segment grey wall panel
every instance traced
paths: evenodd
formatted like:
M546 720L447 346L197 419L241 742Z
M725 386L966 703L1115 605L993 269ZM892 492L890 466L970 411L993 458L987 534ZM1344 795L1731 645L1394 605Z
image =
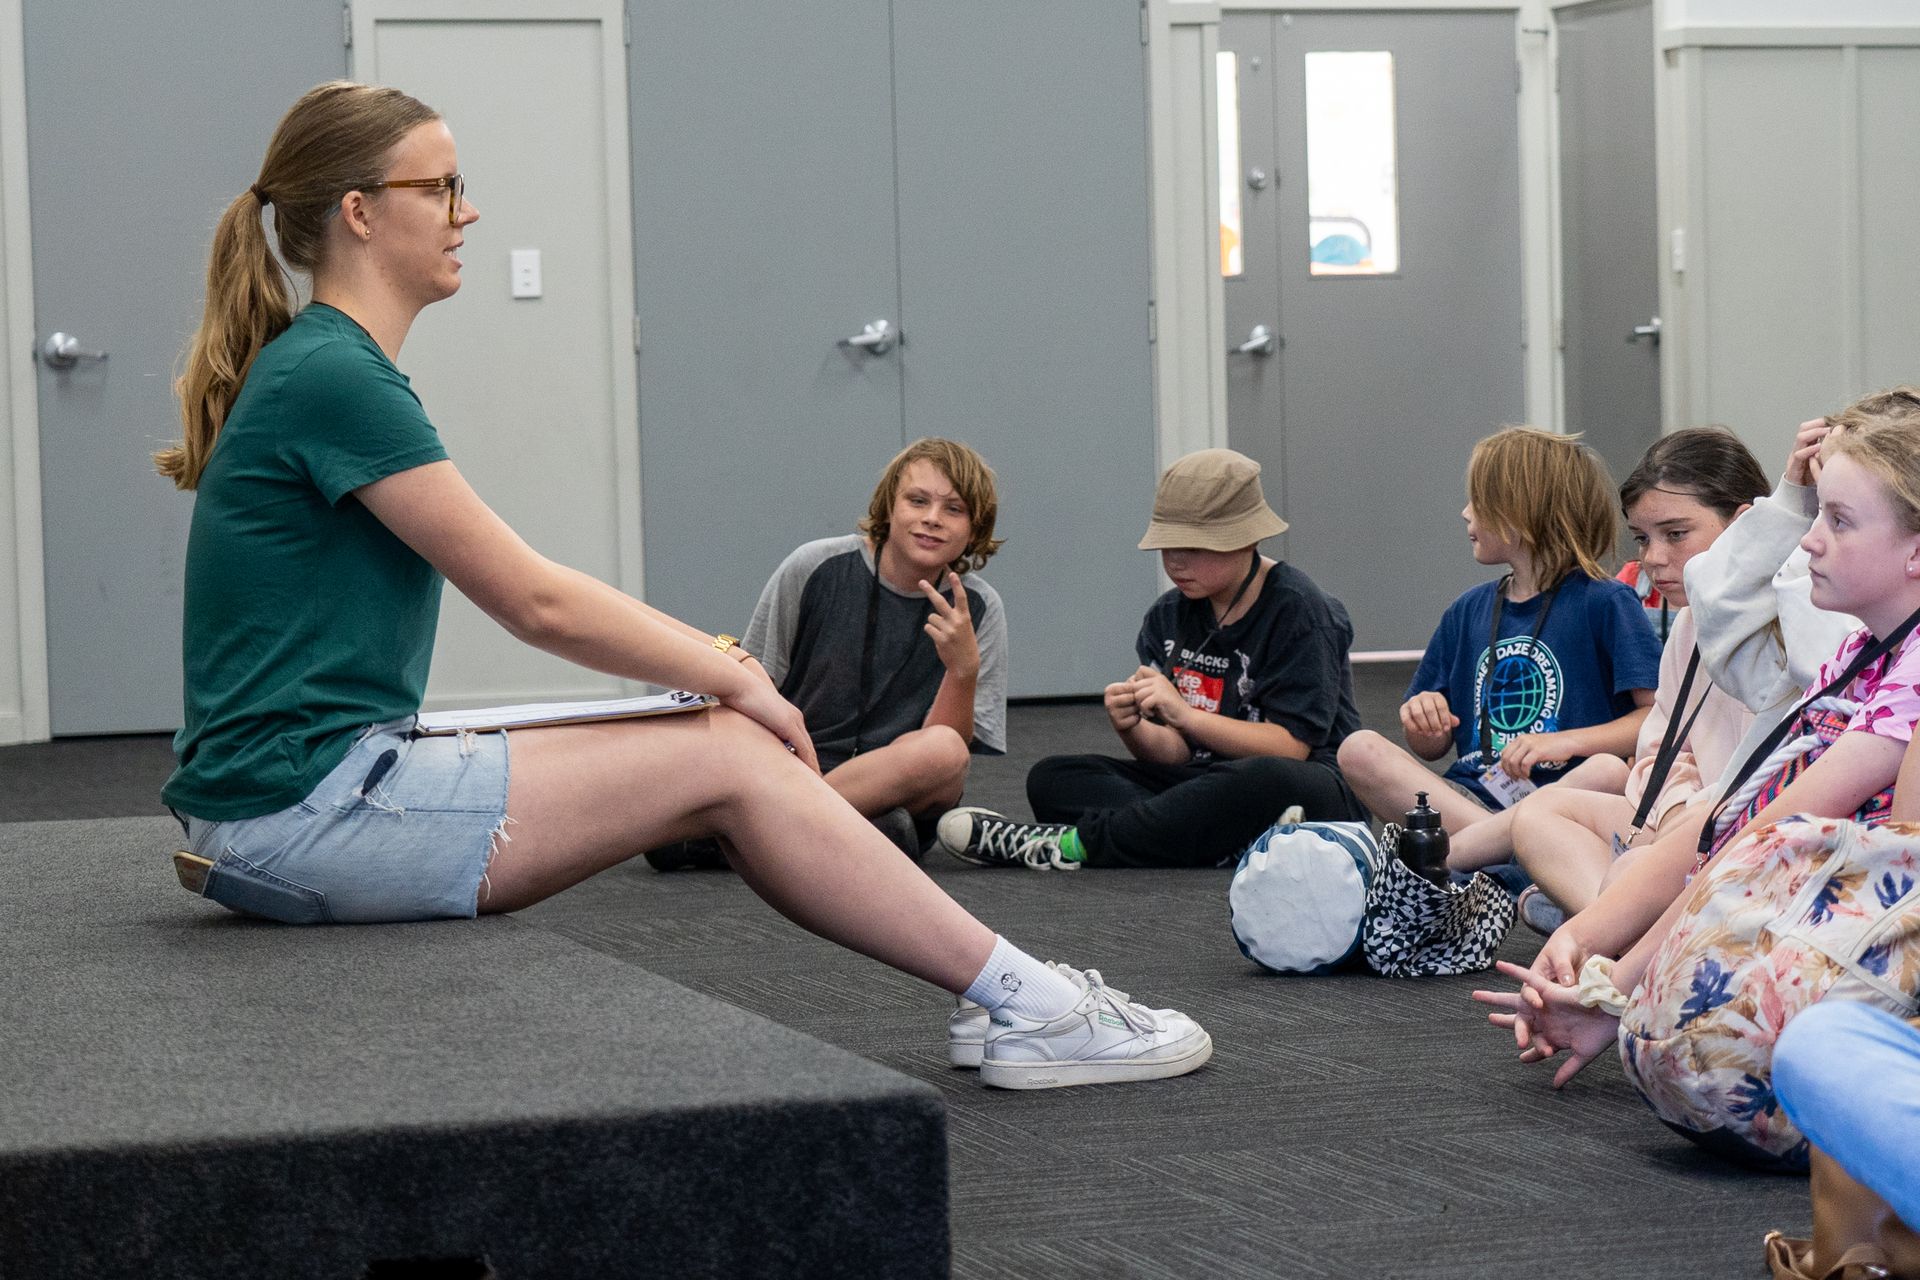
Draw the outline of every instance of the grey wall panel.
M1654 37L1651 0L1598 4L1561 12L1557 26L1561 174L1566 428L1579 432L1606 459L1616 479L1624 478L1661 431L1659 348L1648 340L1626 341L1634 327L1647 325L1658 310L1658 230L1655 199Z
M108 0L27 0L24 9L27 117L36 322L42 337L58 328L111 353L109 362L39 372L51 721L56 734L168 729L180 720L180 604L189 499L153 475L148 454L180 434L170 379L200 314L211 229L225 206L253 180L275 123L301 91L344 72L345 52L338 0L284 0L270 5L224 0L129 5Z
M1132 639L1156 589L1157 560L1135 548L1146 522L1156 476L1146 305L1150 295L1144 52L1136 7L1095 0L1033 5L1004 0L958 6L927 0L897 0L894 6L902 289L905 302L907 436L950 435L979 447L999 473L1006 548L986 571L1007 605L1012 656L1010 690L1018 696L1092 693L1133 670Z
M883 463L901 446L899 352L870 358L834 345L876 318L898 321L887 1L841 0L830 6L772 6L736 0L636 0L630 58L643 525L647 596L658 607L708 629L743 631L762 586L788 550L808 539L851 532Z
M1852 168L1840 144L1852 109L1844 89L1844 56L1839 49L1711 50L1704 53L1700 125L1705 166L1694 199L1704 212L1703 243L1705 304L1710 320L1696 357L1705 362L1708 418L1735 427L1771 469L1781 464L1796 423L1843 403L1851 393L1846 344L1850 303L1842 193Z
M1861 323L1858 388L1863 391L1901 383L1920 383L1920 245L1920 125L1920 48L1861 49L1858 55L1859 95Z

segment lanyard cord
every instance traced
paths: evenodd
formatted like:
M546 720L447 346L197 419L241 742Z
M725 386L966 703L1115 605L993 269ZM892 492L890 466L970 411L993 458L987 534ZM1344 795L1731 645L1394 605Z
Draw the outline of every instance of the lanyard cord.
M1196 655L1206 650L1223 632L1227 624L1226 620L1237 606L1259 573L1261 566L1260 554L1257 547L1252 552L1252 560L1248 571L1226 607L1211 623L1206 634L1194 647L1193 651Z
M1628 843L1637 837L1647 820L1679 752L1680 744L1686 740L1712 692L1710 681L1692 712L1682 724L1680 713L1684 711L1701 659L1697 644L1693 650L1675 702L1675 714L1669 721L1629 830Z
M1786 714L1741 766L1739 772L1727 787L1703 826L1697 848L1698 853L1704 856L1710 853L1723 813L1732 797L1787 736L1809 706L1847 686L1867 667L1899 646L1920 622L1920 610L1916 610L1885 637L1864 648L1837 678L1812 694Z
M1512 581L1512 574L1502 578L1496 589L1494 606L1492 611L1487 652L1487 669L1479 701L1480 761L1483 769L1492 767L1493 753L1491 713L1487 705L1491 682L1497 663L1497 647L1507 588ZM1556 601L1560 583L1556 583L1546 594L1542 608L1527 642L1529 652L1535 647Z

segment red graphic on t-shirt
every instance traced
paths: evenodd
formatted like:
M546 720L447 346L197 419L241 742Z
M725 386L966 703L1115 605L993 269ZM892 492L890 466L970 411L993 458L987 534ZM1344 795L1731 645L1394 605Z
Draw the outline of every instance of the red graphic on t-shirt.
M1186 703L1194 708L1211 713L1219 712L1224 692L1224 678L1216 676L1211 676L1193 669L1175 666L1172 673L1172 682Z

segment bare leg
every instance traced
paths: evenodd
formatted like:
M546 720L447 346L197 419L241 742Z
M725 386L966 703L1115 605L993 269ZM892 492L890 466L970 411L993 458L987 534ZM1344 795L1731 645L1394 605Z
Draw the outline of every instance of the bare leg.
M1515 856L1543 891L1570 915L1583 910L1598 893L1614 859L1611 844L1614 832L1624 833L1633 816L1633 806L1622 796L1555 786L1531 794L1514 809L1513 830Z
M1451 785L1410 753L1374 731L1363 730L1350 735L1339 748L1338 764L1349 785L1367 808L1384 821L1400 822L1414 805L1417 792L1427 792L1430 805L1441 813L1443 827L1452 835L1491 816L1486 808L1452 789Z
M1618 756L1602 755L1587 758L1545 789L1528 796L1517 806L1493 813L1485 820L1474 824L1451 839L1447 865L1451 870L1469 871L1502 863L1514 856L1513 821L1518 808L1535 802L1535 796L1556 794L1562 789L1619 795L1624 788L1628 774L1627 763Z
M826 773L826 783L860 813L871 818L899 806L915 814L947 810L959 802L971 762L968 747L955 731L942 724L909 732L885 746L861 753Z
M523 909L649 848L699 835L722 835L744 881L775 909L814 933L955 993L966 990L995 947L995 934L954 902L882 835L760 726L727 709L659 718L517 731L511 734L510 842L500 842L481 895L483 913Z
M1512 830L1515 808L1491 812L1486 818L1450 835L1446 864L1449 869L1465 872L1500 864L1509 860L1513 854Z

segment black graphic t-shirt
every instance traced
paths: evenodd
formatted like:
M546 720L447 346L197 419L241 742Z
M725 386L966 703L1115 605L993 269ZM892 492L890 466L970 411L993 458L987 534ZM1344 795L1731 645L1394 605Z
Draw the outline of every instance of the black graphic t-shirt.
M1136 645L1139 660L1167 675L1190 706L1238 720L1279 724L1309 747L1310 759L1332 766L1339 744L1360 726L1348 657L1354 632L1344 606L1291 565L1274 563L1249 611L1229 627L1215 629L1212 603L1188 600L1177 590L1168 591L1148 610ZM1191 743L1196 765L1213 761L1214 752Z

